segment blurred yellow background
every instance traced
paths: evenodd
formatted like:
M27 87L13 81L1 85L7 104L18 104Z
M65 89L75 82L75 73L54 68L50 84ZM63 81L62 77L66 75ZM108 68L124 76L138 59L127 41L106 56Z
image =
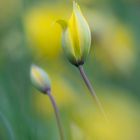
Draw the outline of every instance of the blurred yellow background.
M140 84L140 66L139 62L140 56L140 50L139 46L140 42L139 35L140 37L140 20L139 16L140 10L140 3L136 0L97 0L79 0L78 2L84 15L88 22L92 33L92 44L90 54L84 66L85 70L99 97L102 103L108 118L110 122L106 123L103 119L91 98L87 89L77 69L70 64L64 55L61 46L61 29L56 22L57 19L68 19L72 11L72 0L42 0L38 1L28 0L0 0L0 131L0 140L7 140L58 140L59 136L52 107L48 97L40 93L32 87L29 74L31 64L34 63L45 69L51 77L52 85L52 93L58 105L61 115L64 127L66 140L139 140L140 136L139 132L140 128Z

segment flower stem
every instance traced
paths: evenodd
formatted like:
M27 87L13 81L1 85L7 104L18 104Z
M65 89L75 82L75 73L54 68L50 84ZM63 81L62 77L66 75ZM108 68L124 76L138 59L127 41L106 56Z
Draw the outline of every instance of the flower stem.
M84 69L82 65L78 66L78 68L82 77L84 81L92 96L94 100L100 111L106 120L107 120L107 118L104 110L101 103L94 90L88 78L85 73Z
M60 117L58 108L54 99L50 92L47 92L47 94L49 97L53 107L56 119L56 120L58 127L60 135L60 140L64 140L64 134L62 126Z
M8 132L8 136L10 140L15 140L14 132L13 131L10 124L9 123L6 117L0 112L0 115L1 123L2 121L5 126Z

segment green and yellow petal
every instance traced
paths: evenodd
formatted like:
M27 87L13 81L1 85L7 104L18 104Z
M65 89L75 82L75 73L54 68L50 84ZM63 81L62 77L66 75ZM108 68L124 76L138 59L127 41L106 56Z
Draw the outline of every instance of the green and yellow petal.
M30 75L32 84L39 90L42 92L46 91L44 90L49 90L50 88L50 84L51 86L48 74L42 69L35 65L32 65L31 68Z
M88 55L90 49L91 41L91 35L89 27L80 9L79 5L75 2L73 2L73 11L71 16L68 22L60 20L59 21L58 23L61 24L63 30L62 41L62 45L64 49L64 51L67 57L71 63L78 66L79 65L83 64L85 60Z

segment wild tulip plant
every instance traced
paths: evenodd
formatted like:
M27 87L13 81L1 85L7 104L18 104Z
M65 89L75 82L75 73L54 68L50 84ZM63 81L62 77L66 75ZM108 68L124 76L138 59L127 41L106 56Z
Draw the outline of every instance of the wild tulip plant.
M89 54L90 49L91 45L91 34L88 23L87 22L82 13L78 4L74 1L73 4L73 11L69 21L62 20L58 20L57 23L59 23L61 26L63 31L62 36L62 45L64 52L70 63L77 67L84 81L92 96L101 112L105 118L107 120L106 115L102 106L89 80L86 75L84 70L83 65L84 64L86 59Z
M78 68L79 71L83 79L93 98L96 103L102 114L105 118L107 121L106 115L102 106L89 80L86 75L84 70L83 65L84 64L86 59L89 54L91 45L91 33L87 22L82 13L78 4L74 1L73 4L73 11L69 21L61 20L57 20L57 24L58 22L61 26L63 31L62 36L62 46L65 54L70 63ZM38 67L34 65L32 65L31 68L31 73L30 73L32 84L41 92L48 96L51 102L54 109L55 114L57 123L59 129L60 137L61 140L64 140L64 134L58 109L55 101L51 93L51 85L48 74L45 71Z
M41 92L46 95L48 95L49 98L51 102L55 113L56 121L58 126L60 137L61 140L64 140L64 134L62 125L60 117L60 114L54 98L53 97L51 93L51 85L49 77L47 73L42 69L35 65L32 65L31 68L30 73L31 81L35 88L36 88Z

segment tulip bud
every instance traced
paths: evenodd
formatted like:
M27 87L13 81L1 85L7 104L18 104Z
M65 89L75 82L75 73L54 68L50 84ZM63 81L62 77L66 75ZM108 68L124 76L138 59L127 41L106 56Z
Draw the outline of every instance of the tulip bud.
M73 2L73 11L71 17L68 22L63 20L58 20L57 23L59 23L61 26L63 30L62 39L62 45L65 53L69 61L74 65L78 66L84 64L84 62L89 53L90 49L91 41L91 35L90 30L88 24L85 19L81 12L80 8L76 2Z
M30 75L32 84L40 91L44 93L50 92L51 87L50 84L51 86L48 74L43 70L35 65L32 65L31 68Z

